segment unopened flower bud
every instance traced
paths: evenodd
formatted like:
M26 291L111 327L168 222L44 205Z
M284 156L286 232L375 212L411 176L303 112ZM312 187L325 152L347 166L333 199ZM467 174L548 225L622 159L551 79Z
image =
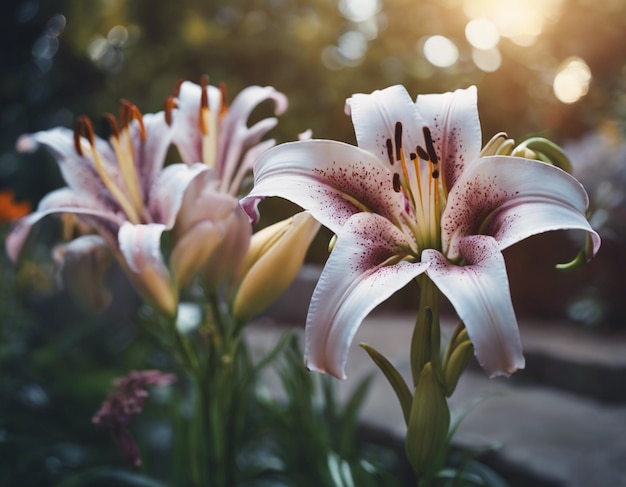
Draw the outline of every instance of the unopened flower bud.
M424 474L438 471L444 461L447 438L450 422L450 413L442 386L436 377L429 361L422 370L413 398L405 446L408 459L416 472Z
M445 396L450 397L454 391L459 380L469 361L474 353L474 348L462 321L456 328L451 337L443 359L443 369Z
M249 251L241 266L240 271L239 285L233 303L233 315L240 320L247 319L257 314L275 301L289 286L295 278L303 262L309 247L319 228L320 224L308 212L302 212L292 217L265 228L253 235Z

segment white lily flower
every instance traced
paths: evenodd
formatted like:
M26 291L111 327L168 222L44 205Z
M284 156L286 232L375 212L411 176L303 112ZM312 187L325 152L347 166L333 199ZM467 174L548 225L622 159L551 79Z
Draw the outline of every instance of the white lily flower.
M301 206L337 235L337 240L312 297L307 320L305 359L309 368L344 378L349 346L362 320L375 307L417 276L425 274L453 304L471 339L479 362L490 376L509 374L524 366L520 336L512 304L502 250L530 236L551 230L576 229L590 234L589 259L599 250L600 239L585 218L589 198L578 181L561 169L542 162L509 156L480 157L481 135L475 87L437 95L420 95L414 103L403 87L395 86L367 95L358 93L346 101L346 112L352 116L358 147L330 140L310 140L283 144L262 154L255 167L255 187L242 204L254 219L258 200L268 196L281 196Z

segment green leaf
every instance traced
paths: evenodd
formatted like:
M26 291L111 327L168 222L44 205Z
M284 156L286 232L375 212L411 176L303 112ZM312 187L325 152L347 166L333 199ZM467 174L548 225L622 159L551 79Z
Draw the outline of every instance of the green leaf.
M413 398L409 388L401 375L393 365L380 353L372 347L364 343L358 344L366 351L385 376L393 389L400 403L406 424L408 425L411 412L411 406Z

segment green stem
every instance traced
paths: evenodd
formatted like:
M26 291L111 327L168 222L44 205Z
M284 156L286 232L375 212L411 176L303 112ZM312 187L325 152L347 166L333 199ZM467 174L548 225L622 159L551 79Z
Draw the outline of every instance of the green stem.
M435 374L438 378L442 378L440 350L440 333L439 310L440 292L431 280L427 276L423 275L418 278L418 282L420 290L420 296L418 314L412 337L410 359L414 387L416 387L422 370L426 363L431 362Z

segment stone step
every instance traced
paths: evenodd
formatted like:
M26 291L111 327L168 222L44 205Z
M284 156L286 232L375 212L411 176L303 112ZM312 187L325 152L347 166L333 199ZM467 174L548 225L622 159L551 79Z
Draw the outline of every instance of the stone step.
M519 323L526 359L526 368L514 375L512 380L543 385L608 402L626 402L626 332L618 330L596 330L586 328L582 325L558 321L550 321L531 318L522 318ZM291 287L263 316L274 321L289 326L304 326L310 298L321 271L319 266L305 264L298 278ZM399 335L403 340L411 330L416 312L394 312L394 296L390 303L386 303L375 309L366 322L374 325L381 322L381 334L375 340L394 340L387 331L384 321L391 320L392 325L402 330ZM456 318L451 314L442 318L442 328L450 333L456 324ZM407 355L406 342L398 341L401 353ZM370 344L376 347L377 341ZM474 363L473 368L479 367Z
M523 320L520 324L527 362L526 371L520 371L511 378L488 379L476 365L466 371L450 401L454 416L474 403L472 411L461 423L454 440L455 447L487 449L490 453L480 458L505 477L511 486L572 487L608 486L626 487L626 403L622 396L626 383L626 340L621 336L603 337L589 334L566 324L546 322L532 322ZM357 343L365 342L373 346L386 356L407 379L410 375L408 349L414 316L410 314L397 315L375 313L366 319L358 332L350 352L347 369L348 381L337 381L338 398L346 398L362 377L374 373L374 379L362 413L362 421L375 429L382 429L401 442L406 430L400 408L388 383ZM266 319L248 330L254 335L252 342L261 350L266 350L286 328ZM447 318L442 325L444 331L452 329L454 322Z

